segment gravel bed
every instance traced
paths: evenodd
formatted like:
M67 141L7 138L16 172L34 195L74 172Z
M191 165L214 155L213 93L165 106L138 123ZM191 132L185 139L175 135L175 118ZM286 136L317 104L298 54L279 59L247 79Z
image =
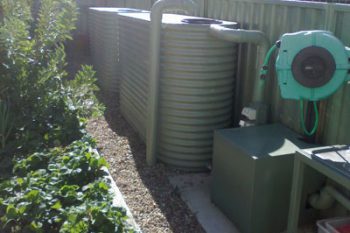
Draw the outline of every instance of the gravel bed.
M181 172L166 167L162 164L157 164L151 167L147 166L146 161L146 149L144 144L136 133L120 114L119 109L114 98L108 98L105 102L107 109L104 117L90 120L87 128L89 133L95 137L98 143L98 148L102 155L104 155L110 165L110 171L135 219L136 223L140 226L142 232L148 233L163 233L167 232L184 233L200 233L204 231L186 205L181 199L177 190L172 187L167 177Z

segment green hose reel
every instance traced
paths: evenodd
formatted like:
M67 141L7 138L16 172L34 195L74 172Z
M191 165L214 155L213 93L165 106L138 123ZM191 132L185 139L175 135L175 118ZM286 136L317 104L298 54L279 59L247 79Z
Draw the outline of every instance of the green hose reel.
M323 31L300 31L302 32L290 33L285 34L281 37L279 51L276 62L276 69L282 97L286 99L305 100L316 101L327 98L339 89L346 81L350 81L350 77L349 73L350 65L349 59L350 55L350 49L345 47L331 32Z
M341 41L334 36L331 32L318 30L311 31L302 31L294 33L285 33L280 39L268 52L261 71L261 77L265 77L267 72L269 60L275 50L279 49L278 55L276 61L275 66L282 98L289 99L300 100L301 126L306 135L312 136L316 131L318 124L318 111L316 101L324 99L336 92L346 81L350 81L350 48L345 47ZM315 122L312 130L308 131L305 126L303 100L314 101Z

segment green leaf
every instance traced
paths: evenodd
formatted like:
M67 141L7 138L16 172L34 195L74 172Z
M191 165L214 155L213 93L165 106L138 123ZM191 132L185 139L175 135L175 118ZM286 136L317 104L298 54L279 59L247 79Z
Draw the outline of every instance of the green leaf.
M74 192L79 189L79 186L77 185L66 185L62 186L62 187L59 192L62 194L65 194L70 192Z
M109 190L109 189L108 185L104 182L99 182L99 184L98 184L100 189L107 191Z
M98 166L101 167L103 166L108 167L108 164L106 160L102 157L98 160Z
M79 221L78 223L74 224L72 228L71 229L71 233L85 233L89 232L89 228L87 223L84 221Z
M32 221L30 225L30 230L36 233L42 233L43 231L42 226L43 228L43 224L41 222L33 221Z
M60 201L58 201L50 208L57 210L61 209L62 207L62 205Z
M17 178L16 180L19 186L22 186L24 182L23 178Z
M22 203L20 203L17 205L18 209L18 214L22 215L25 214L26 210L27 212L28 207L30 204L31 203L24 202Z
M39 191L37 190L32 190L28 192L25 196L25 198L29 201L34 201L38 199L39 195Z
M16 219L18 216L18 212L14 205L12 204L11 204L7 206L6 211L7 219Z

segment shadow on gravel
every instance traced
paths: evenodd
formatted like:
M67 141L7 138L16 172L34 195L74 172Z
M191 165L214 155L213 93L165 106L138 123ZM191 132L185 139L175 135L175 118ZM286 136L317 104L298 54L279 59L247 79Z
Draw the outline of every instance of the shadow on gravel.
M131 130L131 126L127 122L120 113L117 101L117 97L109 97L107 98L101 98L106 106L105 118L111 129L119 135L127 137L129 141L133 157L136 164L137 170L144 184L148 189L159 207L169 223L171 232L178 233L185 233L189 232L194 233L200 233L204 231L197 221L194 214L192 214L185 203L181 199L177 190L172 187L167 178L169 174L174 174L180 172L170 169L159 163L151 167L146 164L146 148L144 143L135 131Z

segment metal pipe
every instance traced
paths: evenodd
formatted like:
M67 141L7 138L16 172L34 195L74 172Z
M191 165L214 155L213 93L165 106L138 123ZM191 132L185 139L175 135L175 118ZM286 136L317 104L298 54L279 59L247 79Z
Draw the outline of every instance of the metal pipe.
M335 200L330 194L323 189L318 193L316 193L310 196L309 199L309 203L314 209L323 210L328 209L334 204Z
M190 13L195 11L195 4L190 0L159 0L152 6L151 11L151 21L150 44L150 82L148 97L147 129L146 147L147 145L146 157L148 165L154 165L156 162L156 149L158 137L157 136L158 130L157 126L158 122L159 88L160 59L160 43L161 35L162 15L164 11L171 10L181 10L186 11Z
M313 208L322 210L330 208L333 204L335 200L336 201L346 208L348 210L350 210L350 200L333 187L331 186L326 186L319 192L321 193L314 194L310 196L309 201L310 204Z
M256 30L252 30L234 29L222 26L223 25L210 25L210 34L215 37L220 39L237 43L252 43L258 45L257 57L258 61L257 62L257 71L258 79L254 82L253 102L263 102L263 89L264 81L260 79L259 69L261 64L263 64L264 59L266 54L270 47L270 43L268 38L264 32Z

